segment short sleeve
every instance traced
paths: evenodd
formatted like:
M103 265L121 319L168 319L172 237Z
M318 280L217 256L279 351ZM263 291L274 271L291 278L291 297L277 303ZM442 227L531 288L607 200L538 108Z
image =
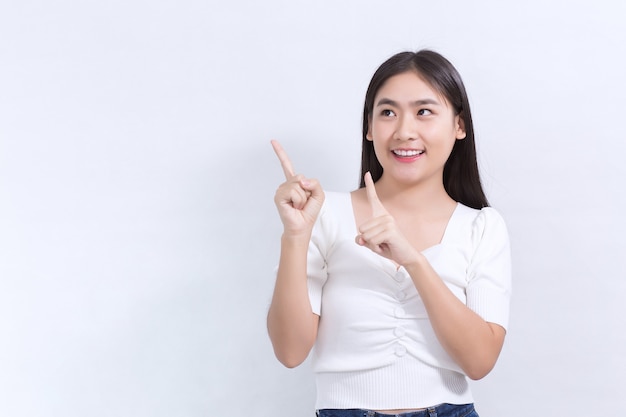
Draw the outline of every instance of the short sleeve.
M323 288L328 276L327 257L330 247L329 235L331 227L331 221L327 207L327 201L325 201L312 232L307 255L307 283L312 312L321 316L322 292Z
M472 239L474 250L468 270L467 305L485 320L500 325L506 329L508 325L512 280L510 244L508 233L504 220L497 211L488 207L482 209L476 217L472 226Z

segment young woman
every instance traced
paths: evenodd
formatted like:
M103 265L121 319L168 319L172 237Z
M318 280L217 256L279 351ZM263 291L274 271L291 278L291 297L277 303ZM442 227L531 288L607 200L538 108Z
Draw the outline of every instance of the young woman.
M450 62L435 52L424 50L394 55L377 69L367 90L363 116L362 178L360 188L350 193L324 193L318 181L296 174L288 157L277 141L272 142L287 179L276 191L275 200L284 228L275 289L268 316L268 329L277 358L288 368L301 364L315 345L313 360L317 386L317 414L322 417L372 416L385 415L454 417L477 416L467 379L482 379L494 366L504 341L508 319L511 278L509 239L502 217L489 206L480 183L469 103L461 78Z

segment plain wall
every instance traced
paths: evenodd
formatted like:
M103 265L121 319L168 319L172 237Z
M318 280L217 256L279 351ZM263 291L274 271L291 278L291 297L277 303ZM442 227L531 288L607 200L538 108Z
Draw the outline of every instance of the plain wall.
M327 190L349 191L358 185L362 101L369 78L382 61L398 51L432 48L447 56L462 73L473 107L481 169L490 201L504 216L510 229L514 259L514 292L511 327L498 366L487 378L472 384L481 417L520 417L533 413L555 416L611 415L621 404L626 368L626 291L624 195L626 140L624 132L626 53L626 5L613 1L500 2L496 1L246 1L154 0L150 1L4 0L0 3L0 415L5 416L286 416L313 416L314 384L308 362L293 371L283 368L274 358L264 323L271 295L281 227L272 197L283 176L268 140L280 139L298 171L319 179Z

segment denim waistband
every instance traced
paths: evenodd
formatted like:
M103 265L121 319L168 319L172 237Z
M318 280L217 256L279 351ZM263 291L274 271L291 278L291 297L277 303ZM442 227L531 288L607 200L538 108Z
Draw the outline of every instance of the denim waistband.
M317 410L317 417L387 417L391 416L400 417L463 417L467 416L474 411L474 404L457 405L449 404L441 404L437 406L427 408L423 410L397 414L389 414L376 412L371 410L359 409L327 409Z

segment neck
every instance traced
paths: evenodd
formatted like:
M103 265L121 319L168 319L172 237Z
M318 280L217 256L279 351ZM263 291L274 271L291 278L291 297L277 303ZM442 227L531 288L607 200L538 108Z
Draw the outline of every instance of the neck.
M419 212L440 211L443 207L448 207L456 203L447 193L443 185L443 181L431 181L427 183L422 182L413 184L406 184L388 180L384 175L376 184L377 193L384 205L397 210L414 212Z

